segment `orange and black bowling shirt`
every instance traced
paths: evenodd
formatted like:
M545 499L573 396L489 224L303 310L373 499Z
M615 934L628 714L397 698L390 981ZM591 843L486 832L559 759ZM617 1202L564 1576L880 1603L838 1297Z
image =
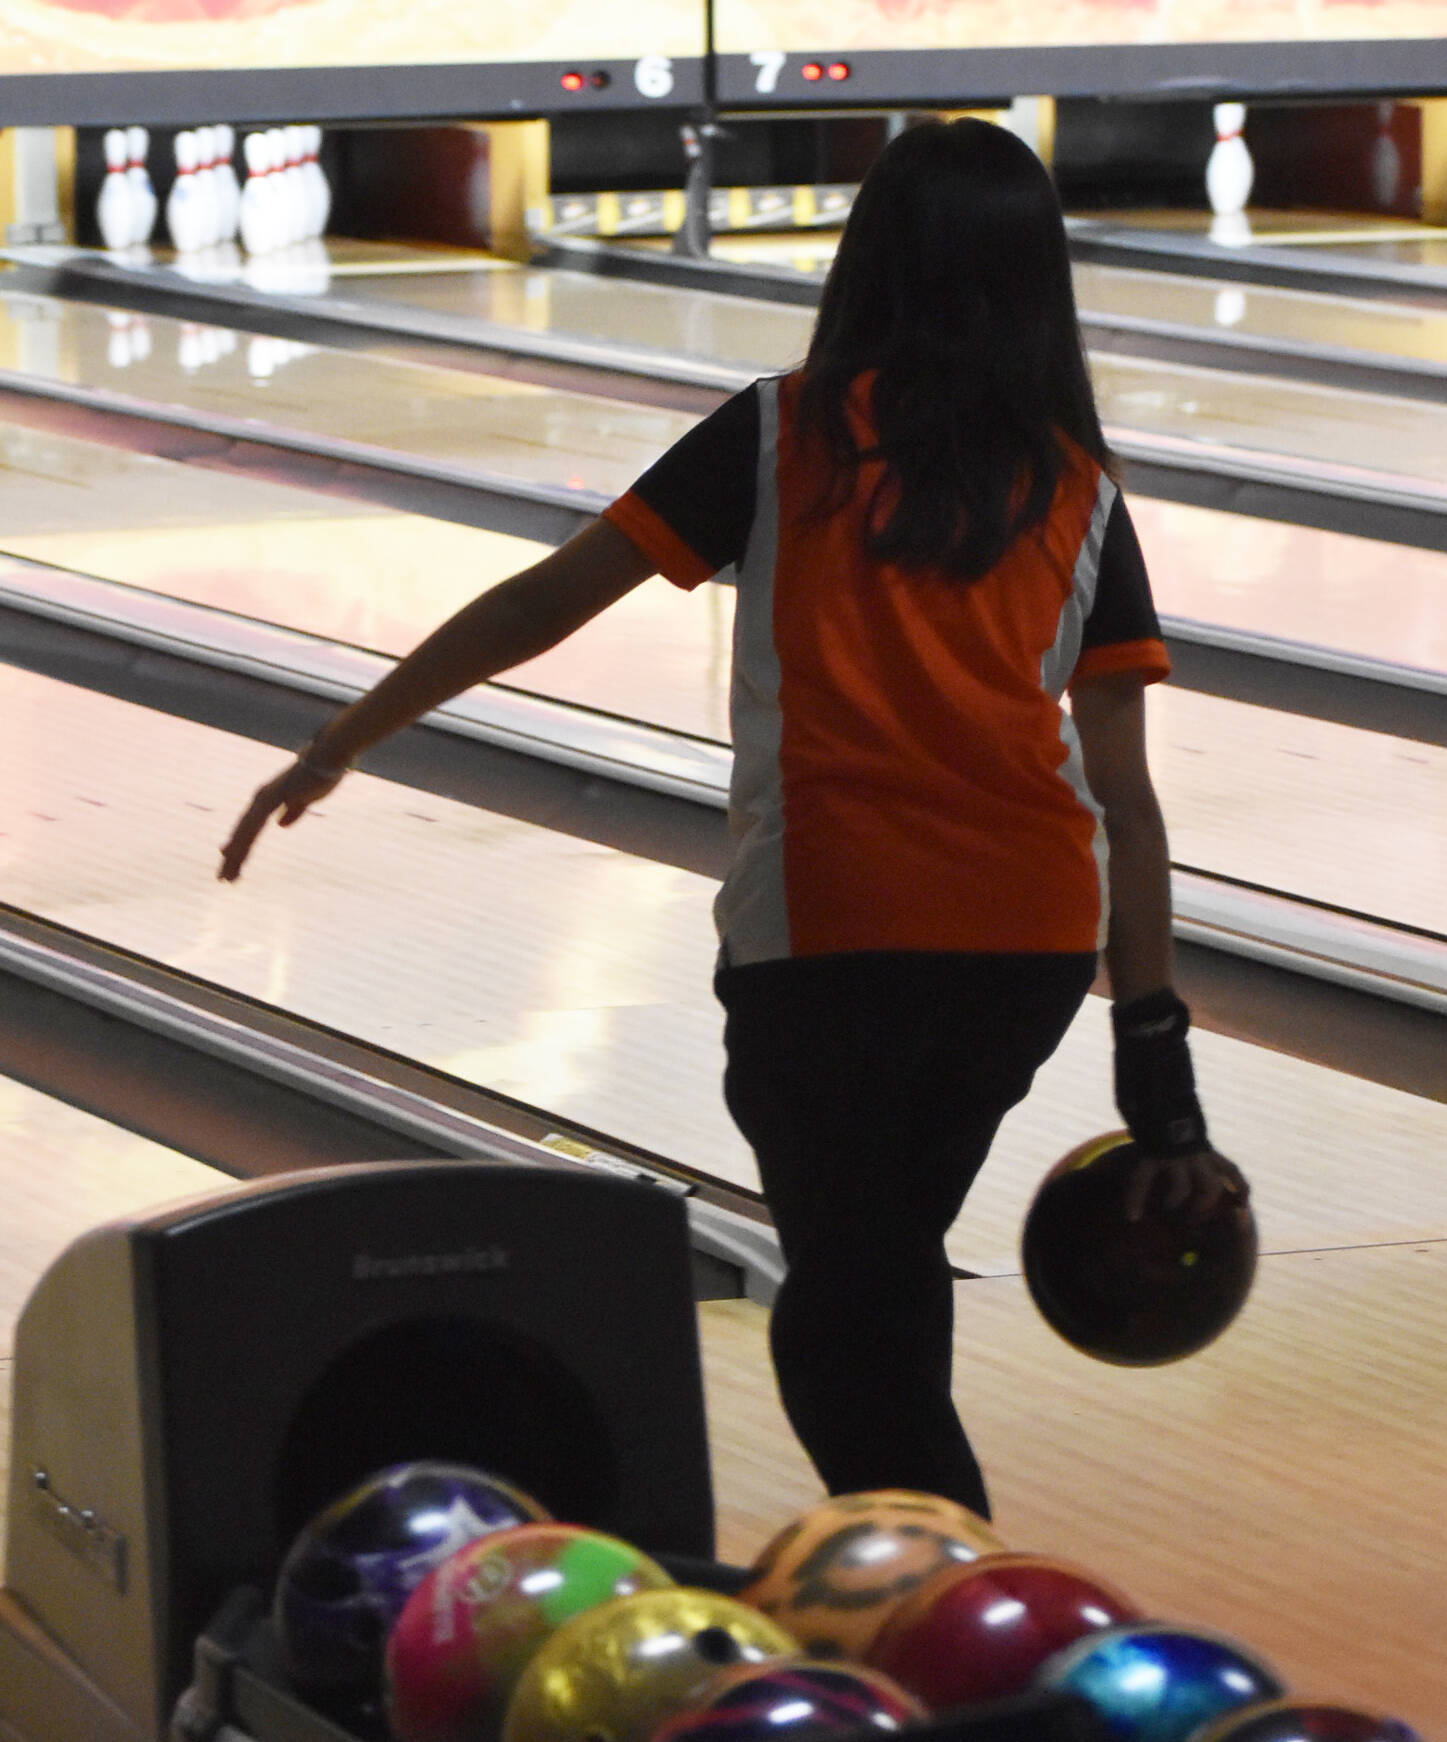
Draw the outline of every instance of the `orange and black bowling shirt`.
M879 561L866 547L866 516L880 461L862 465L853 499L823 522L814 511L821 487L820 453L797 427L798 373L760 381L702 421L605 512L672 582L688 589L716 576L737 586L731 703L734 760L729 811L736 853L714 908L726 962L736 966L784 958L860 951L1091 952L1104 943L1106 850L1100 811L1086 786L1078 737L1061 700L1071 682L1098 674L1137 670L1147 682L1168 676L1168 663L1136 535L1115 484L1074 444L1046 521L1014 544L996 568L972 584ZM867 378L860 378L848 409L860 450L873 447Z

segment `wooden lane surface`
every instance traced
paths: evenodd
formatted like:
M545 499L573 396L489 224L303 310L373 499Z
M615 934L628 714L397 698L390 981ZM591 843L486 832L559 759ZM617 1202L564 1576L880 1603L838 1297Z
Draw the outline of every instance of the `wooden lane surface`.
M359 775L293 830L266 835L238 885L215 882L216 848L254 787L278 768L275 750L42 678L0 668L0 705L10 729L0 745L0 855L9 901L58 922L543 1108L746 1188L757 1185L753 1161L722 1106L721 1018L709 985L714 950L710 880ZM1447 1152L1447 1104L1383 1088L1219 1034L1199 1033L1194 1050L1214 1137L1251 1175L1267 1251L1447 1236L1447 1171L1422 1161ZM952 1256L971 1271L1015 1271L1019 1222L1045 1166L1084 1137L1114 1126L1107 1009L1092 998L1025 1103L1010 1115L951 1241Z
M364 636L366 645L400 653L477 591L538 557L542 548L498 533L384 509L242 472L191 464L195 439L161 433L154 452L139 453L27 423L0 423L0 495L6 550L335 637ZM1162 613L1435 670L1447 670L1447 624L1437 606L1447 579L1447 554L1133 495L1129 499ZM576 699L627 712L651 704L656 662L624 661L613 686L624 698L608 699L606 662L590 660L570 669L566 652L597 639L592 628L537 664L553 681L594 686ZM666 633L696 685L707 680L694 643L698 606L682 599ZM698 731L692 720L649 715Z
M1010 1546L1063 1555L1125 1589L1146 1613L1221 1630L1267 1656L1294 1690L1386 1710L1436 1742L1447 1706L1447 1397L1439 1378L1447 1333L1447 1242L1268 1258L1243 1316L1215 1347L1174 1367L1132 1372L1094 1364L1057 1341L1036 1316L1018 1277L959 1284L956 1395L985 1466L1000 1532ZM769 1381L762 1310L731 1301L701 1308L723 1558L748 1562L777 1528L821 1494L788 1431Z

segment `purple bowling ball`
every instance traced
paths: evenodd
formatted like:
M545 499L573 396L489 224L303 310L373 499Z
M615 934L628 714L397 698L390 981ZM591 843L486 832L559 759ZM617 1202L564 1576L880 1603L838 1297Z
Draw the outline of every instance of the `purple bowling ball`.
M378 1692L387 1635L410 1595L433 1568L457 1550L495 1530L550 1518L535 1500L505 1480L473 1467L423 1460L389 1467L371 1476L317 1514L296 1538L281 1567L274 1595L273 1620L287 1670L300 1690L341 1699L369 1700Z
M860 1664L816 1662L801 1658L787 1658L727 1667L696 1690L688 1708L662 1725L650 1742L771 1742L774 1737L796 1742L829 1736L848 1737L902 1732L926 1715L923 1706L882 1672Z
M1423 1742L1417 1732L1399 1720L1372 1715L1333 1703L1285 1699L1246 1708L1211 1726L1191 1742Z

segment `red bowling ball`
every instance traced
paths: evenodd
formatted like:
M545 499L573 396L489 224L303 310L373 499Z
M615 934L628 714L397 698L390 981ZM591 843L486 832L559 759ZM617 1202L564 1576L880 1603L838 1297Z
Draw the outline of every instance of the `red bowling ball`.
M994 1553L936 1575L895 1607L867 1658L934 1710L1022 1693L1047 1658L1092 1631L1143 1618L1123 1595L1067 1562L1031 1553Z

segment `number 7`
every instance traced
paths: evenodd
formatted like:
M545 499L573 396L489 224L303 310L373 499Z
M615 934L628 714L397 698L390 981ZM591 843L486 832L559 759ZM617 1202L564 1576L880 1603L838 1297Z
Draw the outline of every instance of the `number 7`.
M756 91L762 94L769 94L775 91L787 57L784 52L774 50L753 52L750 56L750 61L758 70L756 80Z

